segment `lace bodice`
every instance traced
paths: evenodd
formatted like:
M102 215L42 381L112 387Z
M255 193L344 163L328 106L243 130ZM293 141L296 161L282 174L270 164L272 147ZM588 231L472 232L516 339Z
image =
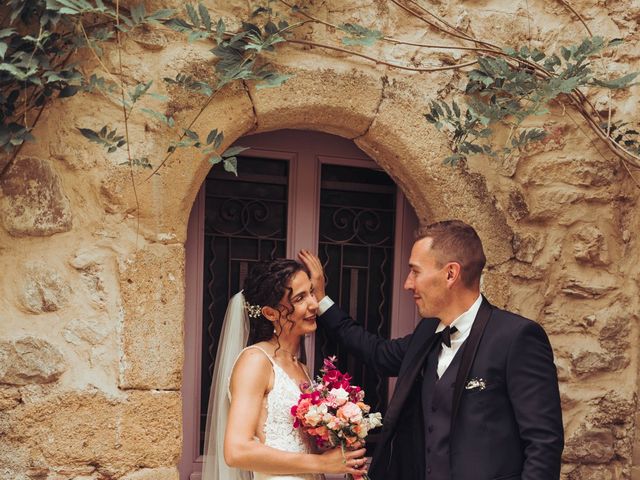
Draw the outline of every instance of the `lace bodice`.
M290 413L291 407L298 403L300 392L299 386L261 347L252 346L246 348L255 348L263 352L272 364L274 373L274 381L272 390L267 394L267 414L263 430L265 437L265 445L281 450L291 452L310 452L308 440L302 431L293 427L293 418ZM254 480L304 480L321 479L323 476L307 475L270 475L254 472Z

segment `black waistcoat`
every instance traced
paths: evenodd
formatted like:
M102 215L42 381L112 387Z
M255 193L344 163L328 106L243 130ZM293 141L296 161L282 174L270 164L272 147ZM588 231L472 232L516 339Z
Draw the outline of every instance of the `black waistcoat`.
M460 347L450 364L440 379L437 379L437 366L441 343L437 342L431 350L427 357L422 388L422 399L424 423L425 447L425 480L451 480L450 461L450 447L449 442L450 438L451 418L455 381L464 345Z

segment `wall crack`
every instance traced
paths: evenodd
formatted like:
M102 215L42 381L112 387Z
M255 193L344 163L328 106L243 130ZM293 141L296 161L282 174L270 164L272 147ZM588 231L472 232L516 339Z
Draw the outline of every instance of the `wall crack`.
M253 127L250 131L256 131L258 128L258 117L255 105L255 102L252 95L250 90L245 80L243 80L242 83L244 89L246 93L250 100L254 118Z
M386 88L389 84L388 76L385 73L381 78L382 86L380 98L377 104L371 121L364 132L360 135L352 139L355 141L366 136L377 118L380 109L385 97L385 92Z

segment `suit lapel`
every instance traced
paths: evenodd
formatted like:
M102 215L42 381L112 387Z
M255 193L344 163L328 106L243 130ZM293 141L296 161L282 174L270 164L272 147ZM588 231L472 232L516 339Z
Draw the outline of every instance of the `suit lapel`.
M456 378L454 389L454 393L451 420L451 433L453 434L456 418L464 387L466 381L477 352L479 344L492 313L493 308L483 295L482 303L472 326L471 330L462 354L462 358Z
M422 368L435 339L434 333L438 323L436 320L433 325L427 326L421 340L414 343L416 347L408 351L403 361L403 368L399 373L394 393L386 413L384 422L387 427L386 433L392 432L401 413L406 400L412 389L415 381L419 373ZM383 445L385 440L384 436L379 445Z

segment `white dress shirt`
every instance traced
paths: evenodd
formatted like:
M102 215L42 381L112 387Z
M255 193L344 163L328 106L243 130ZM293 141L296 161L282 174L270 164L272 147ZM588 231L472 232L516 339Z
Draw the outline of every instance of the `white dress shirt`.
M469 335L472 326L479 309L482 302L482 297L480 294L468 310L463 313L450 324L451 327L455 326L458 330L451 334L451 347L442 344L442 349L439 355L437 370L438 378L442 376L452 361L460 347ZM318 316L323 314L335 303L327 295L319 301L318 310ZM446 326L441 322L436 329L436 333L442 331Z
M439 355L437 369L438 379L442 376L452 361L462 344L468 337L472 326L479 309L482 302L482 297L480 294L468 310L463 313L450 324L450 327L456 327L457 331L451 334L451 346L447 347L443 342L442 349ZM436 333L442 331L447 326L441 322L436 329Z

